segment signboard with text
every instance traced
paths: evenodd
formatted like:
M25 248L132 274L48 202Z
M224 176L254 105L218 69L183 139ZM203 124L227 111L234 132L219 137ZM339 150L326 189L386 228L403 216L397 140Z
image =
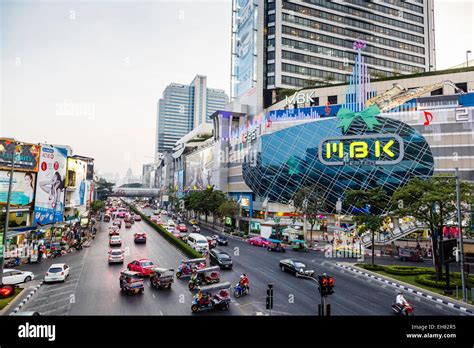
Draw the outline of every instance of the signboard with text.
M7 170L11 168L13 162L15 170L21 171L38 172L40 145L23 143L19 145L10 139L0 138L0 169L4 169Z

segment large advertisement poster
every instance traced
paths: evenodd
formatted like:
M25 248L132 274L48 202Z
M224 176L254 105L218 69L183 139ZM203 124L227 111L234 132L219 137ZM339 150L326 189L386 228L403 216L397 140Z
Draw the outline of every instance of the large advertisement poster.
M86 212L86 195L87 189L86 184L87 162L74 158L68 158L67 173L67 182L69 187L75 187L74 196L74 204L80 212Z
M47 145L41 145L40 164L38 174L38 179L34 211L34 224L39 224L43 225L63 221L65 194L65 190L66 168L68 152L66 148Z
M30 172L14 172L13 175L11 196L10 200L10 204L14 206L30 206L34 200L35 186L36 173ZM0 171L0 204L7 204L7 199L9 186L10 176L11 175L10 171Z
M208 147L208 148L190 155L186 157L186 185L185 190L202 190L212 186L212 178L213 156L213 147Z
M254 31L256 19L256 6L253 5L254 0L235 0L236 5L235 20L235 64L234 68L235 80L235 96L238 98L247 92L253 87L254 73L254 65L256 50L256 34Z
M174 187L177 192L177 196L181 199L184 195L183 179L184 175L184 174L182 170L174 173Z
M15 170L21 171L36 172L38 171L39 155L39 145L22 143L21 145L17 145L17 143L9 139L0 138L0 169L4 169L7 170L11 168L12 162L12 157L14 156L13 162Z

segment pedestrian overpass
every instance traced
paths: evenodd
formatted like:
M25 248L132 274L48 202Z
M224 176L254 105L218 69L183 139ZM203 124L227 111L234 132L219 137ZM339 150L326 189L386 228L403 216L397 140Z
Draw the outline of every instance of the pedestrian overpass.
M115 188L111 191L114 192L109 196L122 197L158 197L160 193L160 189L146 188L122 188L118 187L120 188Z

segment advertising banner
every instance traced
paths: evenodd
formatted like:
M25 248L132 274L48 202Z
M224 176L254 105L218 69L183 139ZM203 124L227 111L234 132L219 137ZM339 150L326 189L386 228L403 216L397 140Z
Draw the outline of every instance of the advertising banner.
M14 172L13 177L10 204L16 206L30 206L34 199L34 191L35 184L36 174L32 172ZM7 202L8 191L9 187L10 173L9 171L0 171L0 204L6 204Z
M87 162L78 159L72 158L68 158L67 165L67 185L70 187L75 187L74 196L74 206L81 212L85 212L86 208L86 184Z
M254 67L255 57L256 35L254 31L256 19L256 7L253 3L253 0L235 0L237 12L234 15L236 16L235 23L235 52L236 56L235 61L234 72L236 81L235 88L235 95L239 98L253 87L254 73L255 75Z
M38 179L34 211L34 224L39 224L43 225L63 221L65 194L65 186L66 168L68 152L67 148L58 147L47 145L41 145L40 166L38 173Z
M4 169L7 170L11 168L12 162L12 158L14 155L14 166L15 170L19 171L38 172L39 154L40 145L22 143L21 145L16 145L16 143L4 138L0 138L0 169Z
M213 156L213 151L212 147L208 147L208 148L190 155L186 157L186 190L202 190L208 187L212 186L212 178Z

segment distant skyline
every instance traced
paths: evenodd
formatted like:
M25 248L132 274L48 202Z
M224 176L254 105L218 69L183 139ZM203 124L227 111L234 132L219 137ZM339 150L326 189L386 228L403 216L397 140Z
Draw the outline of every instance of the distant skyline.
M165 87L171 82L189 83L196 74L207 75L209 86L225 90L229 95L230 69L231 0L147 1L54 1L2 0L0 6L1 96L0 136L14 137L24 141L71 145L75 153L95 158L96 168L101 172L119 172L122 178L129 167L136 176L142 172L142 164L153 161L157 104ZM465 52L469 49L474 52L474 0L435 0L435 19L437 59L437 69L444 69L465 62Z

